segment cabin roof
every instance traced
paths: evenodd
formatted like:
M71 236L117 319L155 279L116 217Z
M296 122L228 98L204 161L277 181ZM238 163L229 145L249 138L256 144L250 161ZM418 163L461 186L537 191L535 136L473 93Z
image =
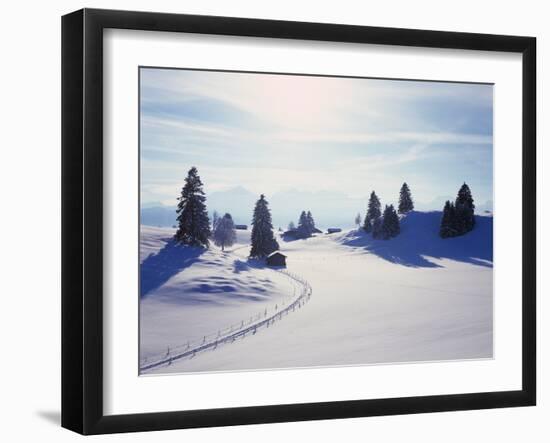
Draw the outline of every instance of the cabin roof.
M288 257L287 256L279 251L275 251L271 253L268 256L268 258L272 257L276 255L280 255L284 257Z

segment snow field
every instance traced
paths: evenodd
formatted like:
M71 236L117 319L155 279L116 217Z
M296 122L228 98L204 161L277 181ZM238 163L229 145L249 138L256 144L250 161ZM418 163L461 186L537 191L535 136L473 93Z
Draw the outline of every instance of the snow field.
M288 270L301 276L311 285L314 295L303 308L263 331L214 350L202 353L195 358L173 362L170 366L157 368L152 373L248 370L468 359L492 358L493 349L492 217L478 217L476 228L466 236L443 240L437 236L437 225L441 213L414 213L403 220L401 236L387 241L375 241L358 230L287 242L280 240L281 251L287 255ZM262 302L251 295L231 300L232 292L209 294L211 303L166 303L162 294L177 292L192 300L204 296L191 281L205 276L231 278L237 294L250 292L246 281L238 281L238 274L225 268L228 259L244 261L247 253L245 233L239 233L241 243L227 257L214 250L209 253L142 300L142 351L151 353L172 336L200 335L197 330L214 330L228 318ZM264 297L272 302L291 290L288 281L277 281L278 273L268 269L251 267L249 277L254 281L263 278Z

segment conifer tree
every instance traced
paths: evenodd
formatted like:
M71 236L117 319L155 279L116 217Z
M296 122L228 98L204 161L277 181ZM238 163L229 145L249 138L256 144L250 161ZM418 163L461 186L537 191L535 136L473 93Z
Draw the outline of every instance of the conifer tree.
M456 199L454 203L447 201L444 206L440 229L440 237L445 238L463 235L472 230L475 224L475 217L474 213L475 207L473 198L469 187L465 182L459 190Z
M385 206L382 223L381 230L381 238L385 239L389 239L398 235L400 231L399 218L392 204Z
M382 226L383 224L383 219L381 216L372 220L372 236L374 239L378 239L383 238Z
M367 209L367 213L364 220L364 228L366 232L370 232L374 225L374 220L378 219L381 215L381 206L380 201L374 190L373 192L372 190L369 200Z
M290 221L287 228L288 231L292 231L296 229L295 225L293 221Z
M445 238L456 236L456 217L454 204L448 200L447 200L444 207L442 217L440 228L440 237Z
M209 220L205 202L206 198L202 189L203 185L200 178L196 167L192 167L188 172L179 200L176 211L178 215L177 217L178 227L175 236L175 240L180 243L192 246L203 246L208 247L211 233Z
M392 229L392 237L397 237L400 233L400 219L397 212L393 206L394 205L390 205L391 211L391 217L392 221L391 225Z
M223 252L226 246L231 246L235 243L236 239L236 232L234 223L231 214L227 213L217 221L213 236L214 241L216 245L221 247Z
M475 224L475 218L474 213L475 207L473 198L469 187L465 182L459 190L456 198L455 205L457 225L457 228L460 234L466 233L472 230Z
M365 231L365 232L369 233L373 232L373 224L372 220L365 218L363 228Z
M399 214L406 214L414 209L414 205L411 194L410 189L406 182L404 182L400 190L398 209Z
M251 245L250 257L255 258L261 258L265 257L274 251L279 249L279 246L274 237L271 214L268 207L268 203L263 194L262 194L256 204L254 210L252 222Z
M300 236L300 237L305 238L310 237L312 232L311 224L312 220L310 212L306 213L305 211L302 211L298 222L298 227L297 229ZM309 218L308 216L309 213Z
M310 235L314 232L315 228L315 222L312 215L311 211L308 210L306 216L307 223L308 229Z
M387 240L391 237L390 232L391 234L391 217L390 208L387 204L385 206L382 217L382 222L381 227L380 238Z
M307 233L307 228L308 224L307 215L305 211L302 211L299 217L298 222L298 227L297 229L305 233Z

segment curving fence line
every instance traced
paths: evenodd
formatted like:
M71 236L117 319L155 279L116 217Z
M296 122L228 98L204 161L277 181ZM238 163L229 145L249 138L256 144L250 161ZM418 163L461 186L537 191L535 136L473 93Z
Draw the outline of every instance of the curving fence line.
M285 270L276 270L299 283L302 287L299 296L291 303L279 309L278 305L275 306L275 313L271 313L266 309L261 313L246 320L230 326L215 333L203 336L202 340L198 340L181 345L174 348L168 348L166 353L142 361L140 365L140 374L160 366L172 364L174 361L186 358L193 358L199 353L210 349L214 349L224 344L231 343L240 338L244 338L247 335L254 335L260 329L264 327L267 328L278 320L300 308L311 298L312 292L312 288L306 280L297 275Z
M176 346L168 346L166 352L158 354L141 359L140 366L144 366L152 362L160 360L165 360L170 354L178 353L202 346L208 342L215 341L227 335L241 330L267 317L279 312L279 305L284 310L289 298L293 301L296 299L296 290L293 295L280 301L272 308L266 308L257 313L241 321L232 324L215 332L201 336L192 340L188 340L183 344ZM299 276L284 270L280 270L270 269L285 275L302 286L307 283Z

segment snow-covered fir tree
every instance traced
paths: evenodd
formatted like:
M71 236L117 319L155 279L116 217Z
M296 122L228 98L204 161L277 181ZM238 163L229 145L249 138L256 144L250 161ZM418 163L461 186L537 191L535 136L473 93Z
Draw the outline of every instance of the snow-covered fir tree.
M200 178L196 167L192 167L189 171L180 195L176 211L178 226L174 237L177 242L192 246L203 246L208 247L211 233L209 219L205 203L206 198L202 189L203 185Z
M381 215L381 204L379 199L375 192L376 191L372 191L369 200L366 215L364 219L364 230L370 233L374 225L374 220L378 219Z
M412 198L410 189L406 182L404 182L400 190L398 209L399 214L405 214L413 210L414 210L414 204Z
M213 239L215 244L220 247L223 251L225 247L231 246L235 243L236 239L236 234L235 225L233 221L232 216L227 212L223 217L218 220L213 235Z
M397 236L400 232L400 226L399 217L392 204L386 206L383 214L383 218L381 230L381 238L385 239L389 239Z
M307 223L310 234L311 234L314 232L315 228L315 222L313 217L311 211L308 210L306 215Z
M293 221L290 221L287 228L288 231L292 231L296 229L296 227Z
M475 224L475 218L474 213L475 207L473 198L469 187L465 182L459 190L456 198L455 205L457 224L457 228L461 234L466 233L472 230Z
M361 221L362 221L360 213L358 213L355 218L354 221L357 228L359 228L360 225L361 227Z
M279 246L274 237L271 214L268 207L268 203L263 194L262 194L256 204L254 210L252 222L251 245L250 257L257 258L261 258L265 257L274 251L279 249Z

